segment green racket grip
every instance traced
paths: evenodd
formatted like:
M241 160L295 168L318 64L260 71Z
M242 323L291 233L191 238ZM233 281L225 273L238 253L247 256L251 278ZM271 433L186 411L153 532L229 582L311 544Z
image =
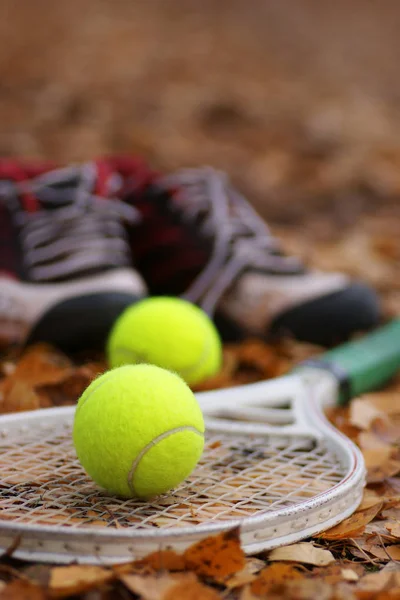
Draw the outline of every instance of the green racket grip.
M351 398L380 387L400 370L400 319L396 319L358 340L349 342L323 354L314 360L308 361L302 364L327 369L339 379L341 391L339 403L343 404Z

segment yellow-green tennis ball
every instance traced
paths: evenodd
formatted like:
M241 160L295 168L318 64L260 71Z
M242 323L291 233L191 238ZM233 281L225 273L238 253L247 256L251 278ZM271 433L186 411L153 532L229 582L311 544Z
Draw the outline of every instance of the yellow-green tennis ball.
M176 372L190 385L198 383L216 374L221 369L222 355L222 345L217 329L206 313L192 303L181 299L169 297L152 297L141 301L127 308L117 320L110 333L107 346L108 360L112 368L125 364L150 363Z
M202 454L204 443L204 423L202 413L193 392L179 376L156 366L142 364L124 366L105 373L91 383L80 398L76 409L73 430L73 439L78 458L85 470L97 484L114 494L123 497L149 498L164 493L178 485L192 472Z

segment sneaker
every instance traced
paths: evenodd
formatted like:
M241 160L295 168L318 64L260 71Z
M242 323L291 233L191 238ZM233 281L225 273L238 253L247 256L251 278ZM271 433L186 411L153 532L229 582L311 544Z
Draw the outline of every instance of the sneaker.
M24 165L11 161L0 161L0 334L2 343L28 344L37 341L47 341L69 351L94 346L103 343L114 321L124 308L146 294L146 287L142 279L131 266L131 256L124 223L133 226L138 220L137 210L116 199L120 178L116 175L107 178L107 195L116 201L112 202L98 194L99 180L105 186L104 178L100 175L96 164L90 163L81 166L49 170L49 165L38 166Z
M349 337L353 332L372 328L380 321L380 309L377 294L364 283L352 281L342 273L328 273L307 269L297 258L286 255L264 222L239 192L232 187L226 175L211 168L187 169L163 178L146 176L133 164L130 173L128 161L122 164L115 160L113 166L123 175L125 182L123 197L138 209L142 218L141 225L130 239L137 266L152 295L167 294L181 296L197 304L213 317L225 340L235 340L248 336L266 337L285 334L314 344L331 345Z

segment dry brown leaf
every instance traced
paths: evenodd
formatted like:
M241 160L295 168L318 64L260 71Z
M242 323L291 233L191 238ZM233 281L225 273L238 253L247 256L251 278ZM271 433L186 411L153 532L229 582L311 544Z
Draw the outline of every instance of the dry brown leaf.
M198 581L190 581L188 582L179 582L173 587L167 590L162 600L221 600L220 594L212 588Z
M55 383L64 377L66 372L72 367L71 361L63 354L51 346L44 344L38 344L28 348L17 363L15 369L4 383L5 387L4 392L7 393L7 387L12 385L15 380L23 381L33 387L47 383Z
M387 415L391 415L400 414L400 410L399 395L398 391L384 390L385 391L376 392L368 394L368 398L371 404L381 413Z
M224 584L228 589L232 589L244 586L244 585L252 582L257 578L257 574L265 565L265 561L255 558L248 558L246 561L245 567L240 571L236 573L231 577L225 580Z
M388 572L400 572L400 564L399 562L391 561L385 565L382 569L381 571Z
M400 545L388 545L382 546L384 545L371 544L368 548L368 552L377 558L386 562L392 560L400 560Z
M245 585L242 589L239 598L239 600L259 600L260 596L259 595L255 595L251 590L250 585Z
M393 447L387 444L381 444L381 445L369 448L362 451L367 469L367 483L378 483L397 474L400 470L400 461L395 459L394 456L395 451Z
M55 567L51 572L49 584L49 592L52 598L59 598L82 593L99 586L114 579L117 575L111 570L100 566L84 565L73 565L71 566Z
M387 546L385 549L391 560L396 561L400 561L400 545L390 545L392 546Z
M359 585L360 589L373 592L379 592L388 589L396 587L400 587L400 572L397 572L381 570L381 571L375 573L371 573L366 575L360 580Z
M238 528L231 530L218 535L209 537L189 547L184 553L184 557L187 567L199 575L209 577L218 582L222 582L226 579L244 568L245 564L245 557L240 544L239 532Z
M369 464L367 467L367 483L379 483L387 479L396 475L400 472L400 461L392 458L388 454L387 450L382 448L380 452L378 449L363 451L364 457ZM381 461L378 459L381 458Z
M22 380L14 380L13 378L12 385L7 386L7 391L3 394L3 399L0 405L0 410L5 413L12 412L17 412L31 410L35 410L41 407L40 397L31 386L31 385Z
M374 506L382 504L382 497L375 492L375 491L368 488L364 488L363 497L361 502L356 511L357 512L365 510Z
M390 522L385 525L386 529L391 533L391 535L397 538L400 538L400 521L395 521L397 522Z
M172 550L162 550L151 553L139 562L144 565L150 566L153 570L163 570L172 572L185 570L186 564L185 560L183 556L176 553Z
M75 404L86 388L90 384L92 380L102 372L96 365L86 365L78 368L65 371L64 376L57 381L48 383L41 384L36 386L35 390L40 397L42 406L59 406Z
M42 587L34 583L24 579L19 579L10 583L3 588L0 593L1 600L46 600L47 595Z
M342 572L347 570L347 563L345 568L344 564L338 561L337 561L324 567L318 567L314 568L307 576L316 579L322 579L323 581L332 585L342 582L345 578ZM349 577L358 579L364 572L364 570L362 566L355 563L351 566L351 570L352 574Z
M381 412L371 401L368 396L363 396L353 399L350 405L350 413L349 418L351 424L363 430L369 430L375 418L380 417Z
M388 417L384 419L380 418L376 419L373 424L371 431L378 438L384 443L388 443L394 445L399 445L400 441L400 427L396 419Z
M342 569L341 572L343 579L350 582L357 581L359 580L359 576L353 569L347 568L346 569Z
M363 451L378 448L391 448L391 444L382 440L376 433L375 431L370 430L368 431L364 431L359 434L358 439L358 444Z
M282 587L287 581L291 580L300 579L305 576L297 570L294 566L281 563L277 563L268 566L260 572L257 578L252 582L250 587L251 593L257 596L264 596Z
M355 537L363 531L365 527L380 511L383 505L383 502L372 506L366 510L356 512L339 524L317 536L327 540L337 540Z
M130 592L139 596L144 600L159 600L165 597L167 591L177 585L178 581L177 575L172 575L167 573L163 573L156 576L132 574L122 575L120 579ZM195 574L181 574L180 576L185 583L196 581Z
M129 591L140 596L144 600L218 600L220 597L216 591L211 588L200 583L193 573L175 574L162 573L154 576L130 575L124 575L120 578Z
M391 459L393 454L393 448L389 445L381 445L370 448L363 449L363 455L366 467L369 470L380 467L384 463Z
M301 542L299 543L274 549L268 554L268 560L273 561L290 561L319 566L327 565L331 563L335 560L330 551L315 547L311 542Z
M381 514L382 517L391 521L400 521L400 498L391 498L386 501L385 500L384 509Z
M395 536L391 535L386 528L388 521L380 520L375 519L366 525L364 533L373 544L377 540L373 540L373 536L381 536L386 543L396 543L397 540ZM379 515L382 516L382 513Z

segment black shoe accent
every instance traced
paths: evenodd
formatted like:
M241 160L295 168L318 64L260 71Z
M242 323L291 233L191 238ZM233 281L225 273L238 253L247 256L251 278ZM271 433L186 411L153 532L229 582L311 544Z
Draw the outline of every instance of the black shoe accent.
M115 321L125 308L143 298L127 293L118 292L104 292L85 295L68 299L51 307L36 323L29 334L26 345L42 341L52 344L65 352L73 352L82 350L93 349L103 350L108 335Z
M287 334L299 340L325 346L331 346L346 340L353 332L371 329L380 322L381 316L380 304L377 294L367 285L360 283L354 283L342 290L299 305L278 316L272 324L268 333L274 337Z
M216 313L214 318L214 322L217 328L222 340L229 343L239 342L247 337L247 332L242 328L233 320L227 317L220 313Z

